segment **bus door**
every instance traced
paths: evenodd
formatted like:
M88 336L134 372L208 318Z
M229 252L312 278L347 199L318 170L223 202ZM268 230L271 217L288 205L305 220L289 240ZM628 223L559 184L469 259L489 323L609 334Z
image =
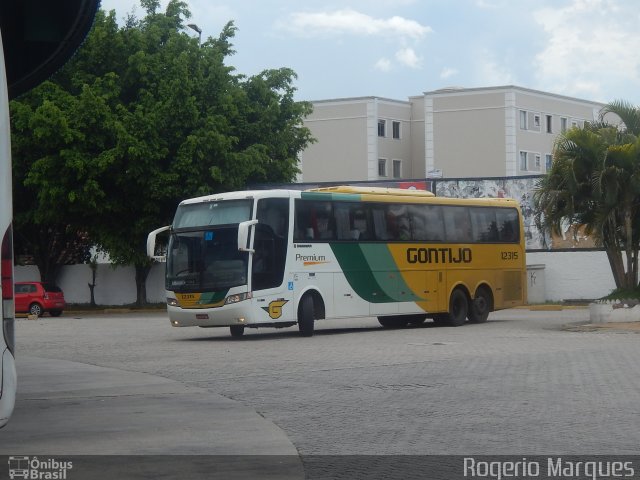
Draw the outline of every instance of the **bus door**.
M258 200L256 217L258 221L253 230L254 237L251 270L253 300L258 308L257 318L263 322L276 321L285 321L295 319L293 292L289 290L284 278L285 266L287 255L289 224L289 198L267 198Z

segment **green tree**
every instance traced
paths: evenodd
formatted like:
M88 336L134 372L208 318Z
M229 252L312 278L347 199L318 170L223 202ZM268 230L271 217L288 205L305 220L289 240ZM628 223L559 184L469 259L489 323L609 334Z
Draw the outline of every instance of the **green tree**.
M14 157L16 164L16 183L34 198L28 209L41 213L32 218L44 226L57 219L71 231L85 232L118 264L135 265L138 303L146 301L145 281L151 265L144 251L148 231L170 222L178 202L183 198L244 187L247 183L292 181L297 171L297 156L312 139L302 120L310 111L310 103L293 101L295 73L285 68L266 71L248 78L224 63L233 52L231 42L236 30L230 21L217 38L208 38L202 45L183 31L183 23L190 15L184 2L171 0L162 14L157 0L141 0L147 14L140 20L130 16L123 27L118 27L113 13L98 12L93 30L78 53L51 82L12 103L13 124L18 124L14 137ZM36 144L30 136L40 126L42 140Z
M640 135L640 111L625 102L617 101L605 106L598 122L588 123L582 128L574 128L559 136L554 146L554 160L551 170L540 181L534 196L536 223L545 233L560 234L564 223L584 225L586 233L591 235L606 251L617 288L626 291L635 289L638 285L638 255L640 248ZM623 123L613 124L606 120L608 113L615 113Z

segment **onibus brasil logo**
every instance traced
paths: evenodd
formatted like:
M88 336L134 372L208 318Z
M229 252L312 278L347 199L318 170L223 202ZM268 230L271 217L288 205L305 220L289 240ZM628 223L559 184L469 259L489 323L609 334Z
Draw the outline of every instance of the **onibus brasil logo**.
M41 460L37 457L21 456L9 456L8 462L9 470L9 476L11 480L18 478L24 479L43 480L63 480L67 479L67 471L73 468L72 461L60 461L49 458L45 460Z

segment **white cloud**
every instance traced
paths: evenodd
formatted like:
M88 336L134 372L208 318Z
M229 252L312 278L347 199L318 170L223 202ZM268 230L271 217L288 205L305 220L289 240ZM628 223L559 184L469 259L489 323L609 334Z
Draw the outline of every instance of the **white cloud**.
M412 48L404 48L396 52L395 56L397 61L403 65L414 69L419 68L421 64L421 60Z
M536 55L534 63L540 88L576 96L586 96L607 102L622 95L614 89L629 86L640 87L638 76L640 69L640 58L637 53L640 49L640 32L637 27L640 19L635 2L621 3L614 0L574 0L565 8L543 9L534 12L534 18L543 28L548 36L546 46Z
M386 58L380 58L376 63L374 66L375 69L385 72L387 72L391 70L391 62Z
M440 74L440 78L442 79L446 79L458 74L458 70L453 68L448 67L444 67Z
M514 77L508 66L502 65L495 59L493 53L488 50L484 49L476 54L476 62L475 66L476 74L476 78L480 85L488 86L504 85L515 84Z
M412 20L397 16L384 19L375 18L351 9L343 9L334 11L311 13L297 12L290 15L282 27L302 36L310 36L330 34L346 34L370 36L377 35L407 38L416 40L431 32L431 28Z

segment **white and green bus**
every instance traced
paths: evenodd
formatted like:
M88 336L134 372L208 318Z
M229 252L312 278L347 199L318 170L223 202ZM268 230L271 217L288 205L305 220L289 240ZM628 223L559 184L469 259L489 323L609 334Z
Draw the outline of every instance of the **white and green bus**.
M468 321L479 323L486 321L490 311L522 305L526 298L526 266L522 216L517 201L510 199L459 199L436 197L430 192L384 188L343 186L302 191L290 190L267 190L234 192L189 199L180 203L172 225L158 229L148 235L147 254L157 260L166 260L166 292L169 318L172 326L229 327L233 337L242 335L246 327L287 327L297 324L302 336L312 336L316 320L375 316L384 327L398 327L420 323L429 317L438 323L459 326ZM156 235L169 230L165 255L156 255Z

